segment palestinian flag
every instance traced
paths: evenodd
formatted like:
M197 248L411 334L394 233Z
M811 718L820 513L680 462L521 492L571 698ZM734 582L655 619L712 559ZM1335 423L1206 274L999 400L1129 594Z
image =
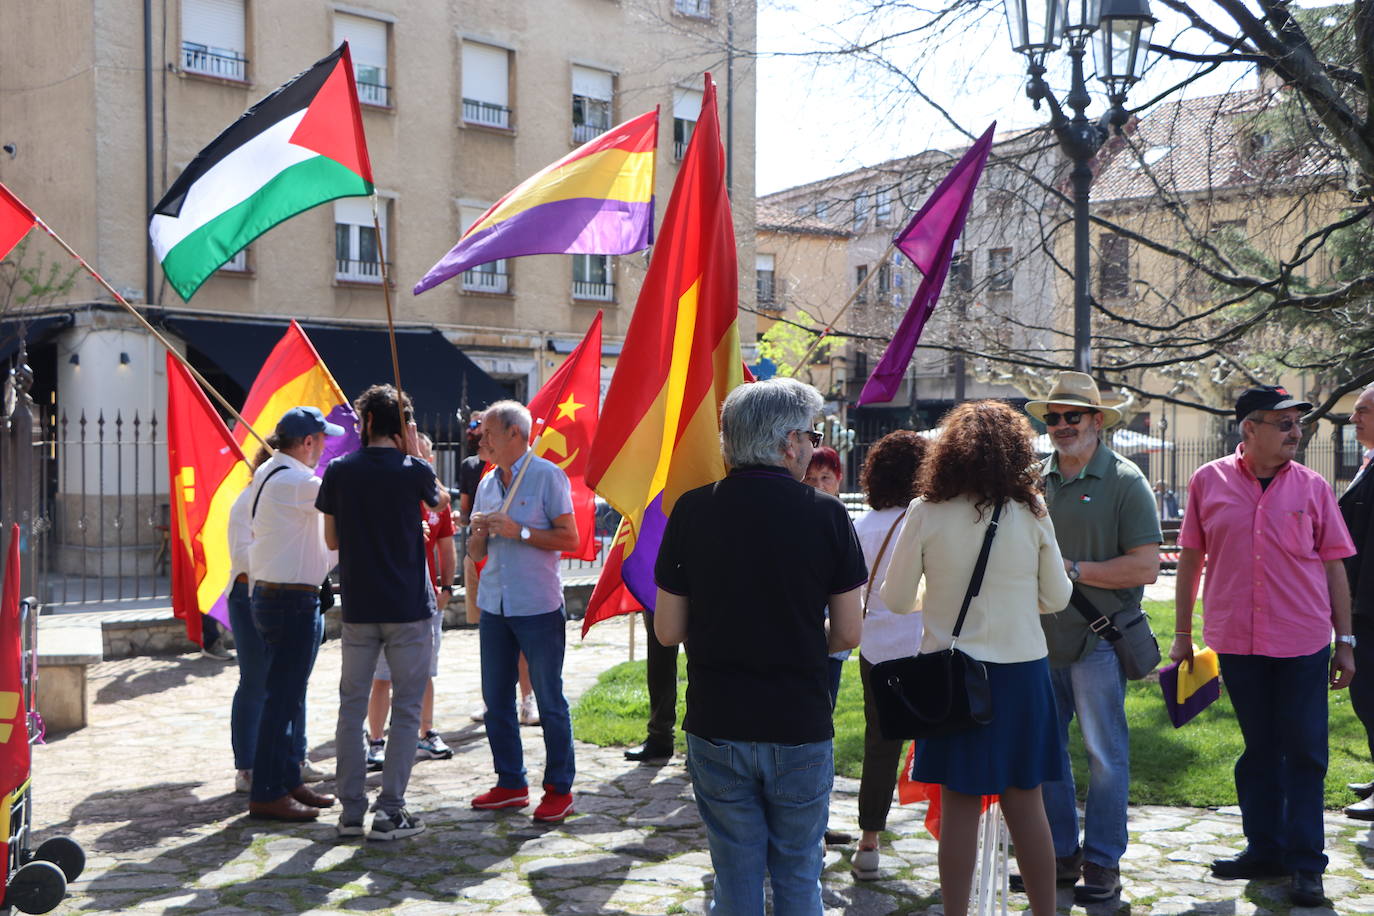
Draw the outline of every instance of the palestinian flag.
M347 41L334 52L253 106L201 151L155 207L148 230L167 279L187 302L206 278L258 236L284 220L320 204L340 197L369 195L373 192L372 176Z

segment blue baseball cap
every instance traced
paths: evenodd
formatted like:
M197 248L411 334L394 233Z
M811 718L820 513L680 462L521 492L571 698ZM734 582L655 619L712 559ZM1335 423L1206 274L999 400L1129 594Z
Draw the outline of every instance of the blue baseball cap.
M301 438L321 432L328 436L341 436L345 434L343 427L328 421L317 407L310 406L299 406L290 409L283 414L276 427L276 435L292 438Z

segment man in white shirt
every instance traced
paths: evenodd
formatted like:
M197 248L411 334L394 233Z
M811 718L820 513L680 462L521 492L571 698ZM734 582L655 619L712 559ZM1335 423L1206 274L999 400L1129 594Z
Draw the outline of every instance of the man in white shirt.
M343 436L344 428L328 422L316 407L295 407L283 414L269 443L277 452L254 473L251 510L252 542L249 555L253 622L267 649L266 692L253 765L249 813L255 817L302 822L318 817L319 810L334 805L335 797L316 792L304 784L292 748L298 738L307 685L321 639L322 621L318 612L320 584L337 559L324 540L323 516L314 506L321 481L313 472L323 453L326 436Z

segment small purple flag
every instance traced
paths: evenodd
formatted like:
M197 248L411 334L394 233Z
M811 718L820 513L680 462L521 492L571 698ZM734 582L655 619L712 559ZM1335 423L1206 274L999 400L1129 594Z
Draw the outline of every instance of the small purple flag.
M922 274L922 280L900 325L861 393L857 405L889 401L895 396L925 325L938 299L950 266L954 243L961 235L970 207L974 191L981 176L991 148L996 122L994 122L955 165L909 224L894 240L896 247L909 257Z

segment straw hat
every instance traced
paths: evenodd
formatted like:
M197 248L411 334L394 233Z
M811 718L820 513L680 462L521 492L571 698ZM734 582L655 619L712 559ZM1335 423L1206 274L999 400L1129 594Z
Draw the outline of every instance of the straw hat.
M1046 400L1029 400L1025 408L1028 413L1043 422L1045 414L1051 406L1062 408L1090 407L1103 414L1103 427L1109 427L1122 421L1122 413L1116 407L1104 405L1099 391L1093 379L1088 374L1077 372L1062 372Z

